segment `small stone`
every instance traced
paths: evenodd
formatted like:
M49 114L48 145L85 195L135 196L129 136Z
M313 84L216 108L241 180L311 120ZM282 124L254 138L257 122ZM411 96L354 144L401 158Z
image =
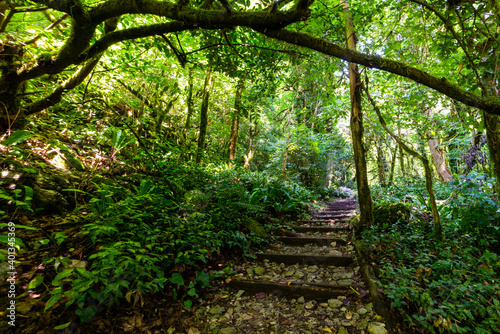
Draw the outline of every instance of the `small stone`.
M361 308L357 310L357 312L359 315L363 315L367 313L369 311L365 308Z
M295 271L296 270L290 270L285 273L285 277L292 277L294 275Z
M300 271L296 271L293 275L293 278L298 279L302 278L305 274Z
M219 305L214 305L216 306L211 307L209 311L209 313L213 315L217 315L223 313L225 310L225 308Z
M368 334L387 334L388 332L383 325L384 324L378 323L373 322L369 324L367 330Z
M314 272L318 270L318 266L316 265L311 265L310 267L309 265L308 271L310 272Z
M337 299L331 299L327 301L329 302L328 303L329 307L333 309L338 308L343 305L343 302Z
M371 311L373 308L373 304L371 301L370 303L365 306L365 307L367 311Z
M246 271L248 276L253 276L254 272L253 273L253 268L247 268Z
M358 329L366 329L369 323L369 321L367 319L363 318L361 319L357 322L356 327Z
M246 290L239 290L236 295L237 298L241 297L245 291Z
M302 304L305 302L305 298L302 296L297 299L297 303Z
M223 328L217 333L220 334L231 334L235 333L235 328L231 327L225 327L227 328Z
M341 326L338 331L337 334L348 334L347 330L342 326Z
M351 285L354 283L352 280L348 279L345 279L337 281L337 284L342 286L346 286Z
M193 328L189 328L187 332L187 334L200 334L200 332L197 328L191 327Z
M328 303L320 303L319 305L321 306L319 307L326 308L329 306Z
M341 325L345 327L351 327L352 325L352 324L349 320L345 319L344 318L341 322Z
M313 309L315 306L315 304L311 301L310 301L305 304L305 308L311 310L309 309Z
M257 312L261 310L262 308L262 306L258 304L256 304L252 306L252 309Z
M254 269L255 275L260 276L262 276L264 273L265 269L262 267L259 266Z

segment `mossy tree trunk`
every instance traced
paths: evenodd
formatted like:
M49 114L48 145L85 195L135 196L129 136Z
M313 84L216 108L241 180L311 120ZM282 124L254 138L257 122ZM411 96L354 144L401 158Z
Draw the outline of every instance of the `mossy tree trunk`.
M230 139L228 157L230 161L234 162L236 156L236 151L238 139L239 125L241 109L241 105L242 95L244 88L245 82L245 78L243 77L239 79L238 84L236 88L234 108L234 115L232 119Z
M359 206L360 208L360 217L357 234L373 224L372 207L372 200L368 183L368 177L365 152L363 141L363 115L361 103L361 83L357 65L356 63L349 63L350 94L351 102L351 110L350 121L354 154ZM356 47L356 38L347 0L344 0L344 8L346 19L346 30L347 44L349 49L355 51Z
M211 83L212 71L213 67L210 61L207 71L205 80L203 93L202 102L200 113L200 127L198 141L198 147L196 157L196 163L201 163L205 147L206 136L208 124L208 120L209 102Z

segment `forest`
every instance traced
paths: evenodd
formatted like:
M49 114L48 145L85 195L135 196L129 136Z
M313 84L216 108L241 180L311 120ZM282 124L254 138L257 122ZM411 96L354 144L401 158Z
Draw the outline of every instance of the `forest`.
M500 333L500 0L0 0L0 333L289 333Z

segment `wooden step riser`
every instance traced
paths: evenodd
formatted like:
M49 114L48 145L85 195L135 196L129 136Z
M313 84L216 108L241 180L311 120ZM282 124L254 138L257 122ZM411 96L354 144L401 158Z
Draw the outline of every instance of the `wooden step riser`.
M342 215L344 216L334 215L313 215L313 219L318 220L348 220L353 216Z
M332 286L328 287L320 286L306 286L288 285L287 283L281 284L269 281L246 280L238 279L230 281L230 285L235 288L255 293L264 292L279 297L296 298L303 297L306 299L313 299L319 301L324 301L341 296L346 296L355 294L354 290L348 287L340 286Z
M264 253L257 253L257 260L263 261L266 259L272 262L279 263L283 263L286 265L300 264L303 265L314 265L337 266L348 266L353 263L353 258L346 256L324 256L309 254L286 254Z
M288 245L293 245L302 246L308 244L314 244L320 246L330 246L332 242L336 242L338 246L339 245L346 245L347 241L343 239L337 238L320 238L298 237L280 237L279 240L284 243Z
M337 208L333 207L329 207L325 208L322 210L320 211L326 212L330 212L349 211L354 211L358 209L358 207L356 206L349 206L347 207L339 207Z
M293 230L296 232L302 233L315 232L320 232L324 233L331 232L336 232L343 231L348 232L352 230L350 228L342 227L332 227L314 226L310 227L304 226L292 226Z

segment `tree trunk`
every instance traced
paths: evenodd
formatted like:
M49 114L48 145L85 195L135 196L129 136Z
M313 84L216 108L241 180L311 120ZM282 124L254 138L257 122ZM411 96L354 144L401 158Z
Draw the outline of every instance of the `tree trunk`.
M205 80L204 87L202 102L200 113L200 127L198 141L198 148L196 158L196 163L201 163L205 146L205 142L208 122L208 112L211 81L212 71L212 63L210 62L208 66L207 72Z
M486 127L487 141L488 146L490 155L490 160L492 164L493 169L493 173L497 180L495 184L495 191L500 199L500 116L484 112L484 123Z
M388 185L389 187L392 186L394 178L395 167L397 158L398 146L400 146L396 143L392 156L391 166L389 178Z
M254 150L253 141L257 133L257 127L255 123L252 123L252 115L251 112L249 118L250 123L249 132L249 146L247 154L244 157L245 162L244 163L244 169L249 169L250 163L253 158L254 154Z
M398 145L399 146L400 170L401 168L402 177L404 178L406 177L406 173L404 159L404 154L403 149L402 147ZM398 136L401 138L400 128L398 128Z
M241 102L242 94L244 89L245 79L243 76L239 81L236 89L234 109L234 115L232 119L231 132L230 137L229 150L228 159L234 162L236 155L236 151L238 138L239 124L241 108Z
M358 197L360 209L360 218L357 230L358 234L373 224L372 204L372 200L368 183L368 179L365 152L363 145L363 115L361 105L361 89L362 85L360 80L360 76L357 68L357 64L349 62L350 95L351 101L351 112L350 121L354 153ZM349 49L355 51L356 47L356 40L351 16L349 13L349 6L347 0L344 0L344 9L346 16L346 30L347 44Z
M194 111L193 100L192 96L193 94L193 68L191 67L189 69L188 80L188 84L187 105L187 115L185 124L184 129L184 139L187 139L187 135L190 127L190 122L192 115Z
M380 135L376 134L375 140L377 156L377 165L379 182L382 187L386 187L386 170L385 157L383 152L381 140Z
M452 180L453 176L446 160L446 156L443 148L439 147L439 143L437 138L431 136L430 132L427 132L428 138L427 142L430 150L433 163L437 172L438 176L441 181L448 182Z

